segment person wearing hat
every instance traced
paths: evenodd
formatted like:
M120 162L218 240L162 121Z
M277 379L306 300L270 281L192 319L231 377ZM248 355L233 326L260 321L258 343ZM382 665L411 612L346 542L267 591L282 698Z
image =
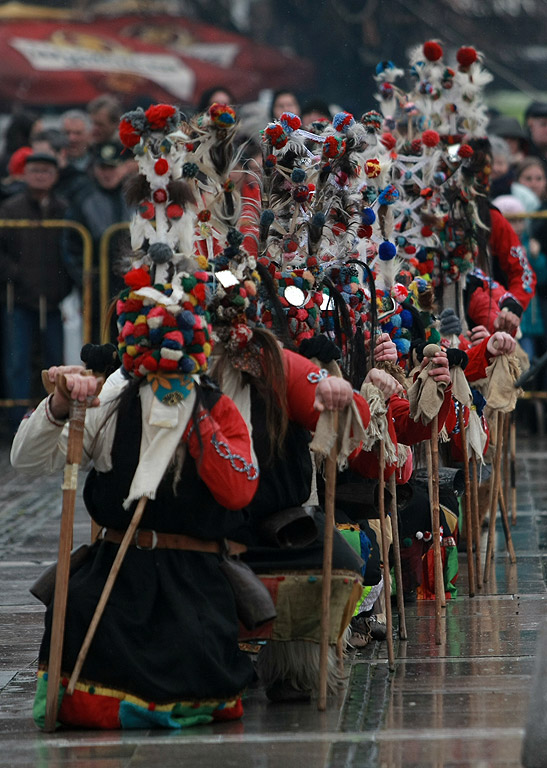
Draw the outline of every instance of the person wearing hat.
M533 101L528 107L525 113L525 118L529 133L531 145L529 154L540 157L547 170L547 102Z
M509 148L512 166L521 162L528 153L529 147L529 137L524 129L516 118L503 115L499 115L491 119L487 131L489 136L494 136L499 137L505 140Z
M119 141L110 141L95 145L91 169L91 182L74 197L67 212L67 219L81 223L90 231L93 243L93 266L94 272L92 314L92 342L99 342L101 338L99 292L99 280L98 276L100 243L104 232L112 225L123 222L129 222L131 214L123 193L123 184L127 176L135 171L135 161L123 155L123 147ZM83 246L81 237L75 231L67 230L64 240L64 256L66 267L76 286L81 290L83 281ZM120 231L113 236L110 242L109 252L110 272L109 278L111 295L117 293L122 287L119 277L115 274L114 265L120 255L129 242L129 237L126 231Z
M40 370L63 358L63 330L59 302L70 292L70 280L63 263L61 249L62 229L16 228L0 229L0 298L2 317L2 371L5 396L9 398L30 399L39 396L41 389ZM52 192L59 176L56 158L50 154L34 152L26 158L23 175L26 189L4 201L0 207L0 219L25 219L36 221L64 218L66 204ZM16 428L25 411L25 407L10 408L10 427Z

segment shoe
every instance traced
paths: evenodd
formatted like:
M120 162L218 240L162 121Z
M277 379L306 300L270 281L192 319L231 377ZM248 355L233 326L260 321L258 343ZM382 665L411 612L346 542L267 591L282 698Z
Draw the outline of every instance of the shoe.
M369 624L369 627L372 638L377 641L385 641L387 634L387 627L385 623L379 621L375 615L371 615L367 620Z
M387 633L386 625L378 620L375 615L365 616L363 613L353 618L350 625L352 630L352 636L357 633L369 638L367 641L362 643L361 647L367 643L371 639L379 641L383 641L386 639ZM350 643L353 644L350 639Z
M279 679L266 688L266 694L269 700L276 703L285 702L309 702L311 698L311 691L297 689L289 680L283 680Z

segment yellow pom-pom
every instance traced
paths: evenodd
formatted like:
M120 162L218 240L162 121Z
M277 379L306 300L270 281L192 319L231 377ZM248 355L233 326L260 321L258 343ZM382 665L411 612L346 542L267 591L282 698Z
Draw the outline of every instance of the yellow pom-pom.
M204 354L208 357L211 355L212 347L212 345L210 343L206 342L203 345L203 350Z

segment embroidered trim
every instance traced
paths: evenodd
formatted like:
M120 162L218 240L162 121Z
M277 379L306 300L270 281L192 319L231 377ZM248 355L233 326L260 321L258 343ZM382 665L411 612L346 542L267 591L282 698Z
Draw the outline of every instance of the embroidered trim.
M311 372L307 375L307 379L310 383L315 384L319 383L322 380L328 377L328 371L322 367L318 372Z
M523 272L521 282L525 292L531 294L533 291L532 285L534 274L524 250L521 246L512 246L510 249L510 256L518 260Z
M218 440L215 433L212 434L211 441L216 451L221 458L229 460L233 469L238 472L246 473L247 479L252 481L257 479L259 475L259 468L250 462L248 462L240 455L232 453L228 444Z
M45 400L45 413L47 418L50 423L58 427L65 427L66 420L61 421L55 418L52 413L50 405L51 398L53 397L53 393Z

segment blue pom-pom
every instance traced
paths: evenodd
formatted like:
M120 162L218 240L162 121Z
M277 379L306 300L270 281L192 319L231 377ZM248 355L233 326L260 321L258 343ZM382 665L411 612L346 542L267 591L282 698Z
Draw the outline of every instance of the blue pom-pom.
M299 184L304 182L306 178L306 174L304 170L299 168L294 168L291 174L291 180L296 183Z
M413 317L411 312L407 309L403 309L400 314L401 322L402 327L407 328L411 328L413 324Z
M400 328L402 323L401 320L400 314L396 314L392 316L391 321L394 327L399 328Z
M316 226L317 227L321 227L325 224L326 218L325 214L321 211L320 211L316 213L315 213L312 218L312 225Z
M183 373L189 373L193 371L195 367L195 364L193 360L186 356L184 356L179 360L178 367Z
M177 318L177 324L181 330L193 329L194 325L194 317L193 313L189 310L184 310L180 312Z
M164 339L162 343L162 347L169 349L177 350L181 350L182 349L182 345L178 342L172 339Z
M373 209L369 207L363 209L361 213L361 217L362 223L366 226L370 226L374 223L376 219L376 215Z
M151 346L155 347L159 346L162 340L164 333L165 328L155 328L149 330L149 338Z
M191 330L183 330L182 332L185 343L189 345L193 342L194 333L193 329Z
M383 323L381 325L382 329L382 333L383 332L390 334L394 329L394 327L391 321L387 321L389 322Z
M410 341L403 338L395 340L395 345L397 349L400 354L405 355L409 353L410 347Z
M393 62L389 60L385 60L378 63L376 67L375 71L377 75L381 74L387 70L396 68Z
M262 213L260 219L260 224L264 226L268 226L272 224L275 218L274 212L270 209L265 209Z
M388 261L394 258L396 254L396 246L392 243L388 241L385 241L380 244L379 249L379 256L380 260L384 261Z

